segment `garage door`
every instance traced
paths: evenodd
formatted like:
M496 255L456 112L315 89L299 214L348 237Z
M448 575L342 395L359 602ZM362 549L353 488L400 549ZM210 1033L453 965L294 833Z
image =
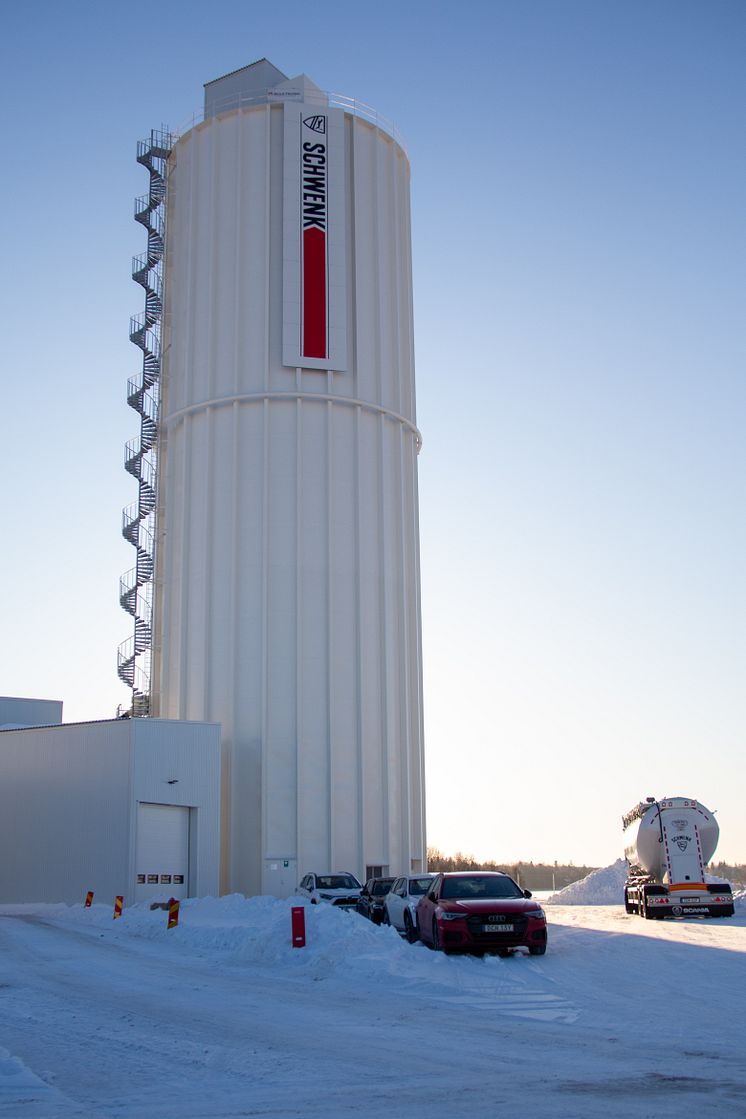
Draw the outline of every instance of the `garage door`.
M189 807L148 803L140 803L138 807L135 869L136 875L135 900L182 898L187 896L189 873Z

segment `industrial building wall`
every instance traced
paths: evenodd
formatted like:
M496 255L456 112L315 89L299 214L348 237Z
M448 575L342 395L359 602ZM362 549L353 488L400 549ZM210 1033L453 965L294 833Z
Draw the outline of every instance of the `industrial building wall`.
M123 719L93 723L70 724L0 732L0 902L82 901L87 891L94 890L97 901L112 901L120 893L128 904L137 899L135 856L137 841L138 806L142 804L186 808L189 813L188 881L182 895L216 895L219 891L219 861L220 729L218 725L175 723L154 719ZM158 897L173 891L159 883Z
M130 766L130 728L127 719L91 724L74 724L0 732L0 901L5 902L61 901L72 904L83 901L87 890L95 890L98 900L112 900L117 893L126 894L129 880Z
M0 697L0 728L7 726L31 726L56 725L61 723L63 705L61 701L10 697Z
M134 745L132 780L132 793L136 811L139 804L178 806L190 809L189 878L184 896L217 896L219 892L220 834L220 727L215 724L179 722L157 719L135 719L131 721ZM130 842L135 875L139 869L134 864L136 817Z
M173 152L168 191L160 498L157 554L153 691L153 712L168 718L220 721L223 730L226 842L222 888L255 893L276 890L275 867L304 871L345 868L363 874L367 864L389 865L396 874L423 867L425 858L415 406L412 331L408 160L390 136L361 119L345 114L344 130L348 361L345 373L289 368L282 364L283 236L283 106L269 104L212 117L180 139Z

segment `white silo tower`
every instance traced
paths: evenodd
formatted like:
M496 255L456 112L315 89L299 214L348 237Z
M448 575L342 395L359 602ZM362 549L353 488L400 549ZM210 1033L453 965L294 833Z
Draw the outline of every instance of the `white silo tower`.
M397 874L425 869L425 846L417 470L420 441L415 414L408 158L392 127L355 101L324 93L304 76L289 80L265 59L206 85L204 117L176 139L153 137L150 173L166 181L165 199L146 212L166 211L161 324L139 323L160 355L160 402L155 445L138 458L153 472L139 484L157 492L157 511L144 511L139 521L153 538L152 648L146 652L148 677L136 695L141 708L161 717L220 721L223 734L223 890L287 895L307 870ZM131 599L147 598L147 561Z

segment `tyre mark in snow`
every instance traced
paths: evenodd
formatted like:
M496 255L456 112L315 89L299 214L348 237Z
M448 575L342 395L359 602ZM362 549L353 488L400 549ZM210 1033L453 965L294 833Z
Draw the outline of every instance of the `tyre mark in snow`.
M556 996L537 991L526 990L519 995L509 995L491 994L476 989L472 992L465 992L460 995L442 995L442 1002L452 1005L457 1005L508 1017L514 1017L540 1021L570 1023L577 1021L579 1014L578 1010L569 1002Z
M695 1105L699 1114L721 1114L725 1100L744 1100L744 1082L719 1078L669 1075L654 1072L635 1076L635 1093L638 1098L649 1101L657 1096L678 1101L677 1108L685 1102L683 1098L689 1095L711 1097L704 1101L698 1100ZM630 1078L612 1078L590 1081L574 1080L557 1083L555 1090L566 1094L597 1095L607 1099L627 1095L630 1090ZM702 1111L708 1103L713 1110ZM661 1103L656 1103L657 1110Z
M436 996L445 1004L469 1008L494 1015L531 1020L572 1024L580 1017L579 1008L569 999L550 993L537 984L554 984L552 977L542 973L544 969L531 967L527 974L524 969L528 962L524 959L480 961L469 958L452 957L442 962L446 965L441 971L437 988L432 983L426 997Z

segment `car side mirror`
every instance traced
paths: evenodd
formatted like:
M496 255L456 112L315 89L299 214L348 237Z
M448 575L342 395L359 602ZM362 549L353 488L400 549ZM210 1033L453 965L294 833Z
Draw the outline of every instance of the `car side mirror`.
M528 899L532 897L532 891L531 891L527 889L523 891L523 896Z

